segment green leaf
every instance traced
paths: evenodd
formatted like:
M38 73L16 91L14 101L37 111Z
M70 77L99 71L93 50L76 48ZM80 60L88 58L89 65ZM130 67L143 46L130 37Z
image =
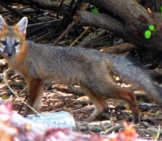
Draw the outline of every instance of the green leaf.
M160 10L162 13L162 7L161 5Z
M146 30L144 34L145 38L148 39L151 37L151 31L150 30Z
M153 25L149 25L149 29L150 31L154 31L155 30L155 26Z
M91 12L94 13L99 13L98 8L95 8L91 9Z

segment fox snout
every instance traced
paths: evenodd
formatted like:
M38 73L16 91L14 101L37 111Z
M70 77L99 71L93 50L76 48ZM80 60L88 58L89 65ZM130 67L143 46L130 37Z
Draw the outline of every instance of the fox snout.
M15 42L11 41L3 40L5 41L1 41L2 44L4 49L3 50L3 56L6 58L13 57L11 56L15 55L16 52L16 48L18 44L18 42L14 41Z
M5 48L3 53L4 57L9 57L13 56L14 52L15 52L14 49L15 48L9 47L8 46L6 47Z

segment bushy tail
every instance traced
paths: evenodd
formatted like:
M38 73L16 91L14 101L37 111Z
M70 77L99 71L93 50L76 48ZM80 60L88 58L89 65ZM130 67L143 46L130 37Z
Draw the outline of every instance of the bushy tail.
M109 65L111 65L111 67L114 71L119 73L120 76L127 79L140 85L141 88L145 91L152 97L153 97L156 102L162 107L162 88L157 85L155 85L152 81L152 80L149 75L146 71L139 68L140 67L135 66L135 64L130 61L123 56L117 55L107 55L108 60L110 61Z

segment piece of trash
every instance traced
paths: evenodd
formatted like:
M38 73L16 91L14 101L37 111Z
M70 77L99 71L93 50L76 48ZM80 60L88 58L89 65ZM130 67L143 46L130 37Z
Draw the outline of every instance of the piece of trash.
M26 118L33 121L33 122L41 124L47 127L56 128L71 128L72 130L76 130L76 124L75 120L72 115L68 112L62 111L58 111L60 112L48 113L38 114L28 115Z

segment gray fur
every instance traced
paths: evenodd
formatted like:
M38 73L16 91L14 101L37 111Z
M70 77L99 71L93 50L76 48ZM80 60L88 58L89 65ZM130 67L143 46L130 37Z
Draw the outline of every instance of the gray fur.
M149 75L143 70L136 66L126 58L120 55L113 55L99 52L95 50L75 47L70 48L66 47L59 47L47 45L34 44L36 43L29 41L28 44L28 60L25 60L24 63L28 63L33 71L32 73L35 78L37 77L47 81L50 80L54 80L55 83L63 83L72 84L76 83L80 84L81 82L85 83L94 89L95 89L96 93L104 95L107 97L108 93L112 94L111 93L111 86L116 85L111 76L109 75L110 71L117 72L120 76L138 84L151 96L162 106L162 96L156 88L151 79ZM112 84L107 84L103 79L108 79ZM34 61L29 58L33 58L35 55ZM38 72L43 72L39 74Z

